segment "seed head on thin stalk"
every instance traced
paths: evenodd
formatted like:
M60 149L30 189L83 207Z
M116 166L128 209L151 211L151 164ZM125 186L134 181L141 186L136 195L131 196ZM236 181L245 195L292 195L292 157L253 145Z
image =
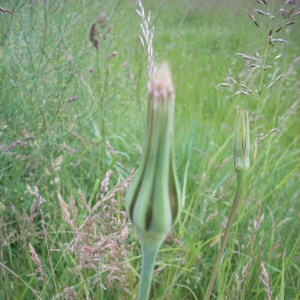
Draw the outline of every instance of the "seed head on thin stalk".
M213 289L223 255L227 242L234 218L236 214L239 203L241 200L244 188L245 173L250 167L249 157L250 149L249 121L248 110L239 108L237 111L234 135L233 155L234 157L234 169L237 175L237 186L235 195L229 218L226 226L224 234L222 239L220 248L217 256L213 270L207 290L205 296L204 300L209 300Z

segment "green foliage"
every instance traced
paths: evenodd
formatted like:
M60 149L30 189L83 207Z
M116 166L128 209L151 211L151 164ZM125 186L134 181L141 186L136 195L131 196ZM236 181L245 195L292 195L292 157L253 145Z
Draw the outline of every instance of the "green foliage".
M118 179L127 182L132 167L138 167L145 123L147 90L147 59L136 35L141 32L133 1L80 1L4 1L0 6L13 11L13 15L0 12L0 299L65 299L88 299L87 294L92 299L132 299L137 293L137 278L140 271L140 251L131 244L137 241L131 226L122 251L124 196L127 184L118 189ZM292 19L298 22L274 34L275 30L288 22L279 11L284 1L268 1L268 6L275 15L274 20L255 13L260 28L256 27L245 11L253 13L253 9L267 10L253 1L232 1L221 4L217 1L149 1L143 5L151 11L155 32L153 45L157 64L165 59L170 62L176 91L175 138L176 163L181 184L184 180L187 161L189 165L185 190L186 197L181 219L158 253L151 293L153 299L202 299L205 293L232 202L236 180L232 165L232 144L236 107L249 107L252 150L250 155L251 167L247 174L244 200L238 211L223 259L214 292L218 299L266 299L267 295L262 280L262 261L268 273L273 298L297 299L300 290L299 187L299 151L300 145L299 122L299 47L299 15ZM106 28L97 27L100 47L95 48L89 39L91 26L102 10L106 13ZM246 60L238 56L236 52L255 56L258 51L263 62L273 67L265 71L259 68L249 69ZM228 76L254 91L251 95L235 94L241 87L234 84L224 88L218 85L223 82L229 83ZM47 276L37 280L41 275L31 256L29 244L33 247ZM106 246L99 246L103 240L114 241L119 257L115 259ZM268 30L273 29L273 38L285 38L288 43L276 43L273 48L268 42ZM81 265L81 254L93 248L93 252L85 259L90 263L88 267ZM110 178L107 192L102 185L104 178ZM266 89L280 74L284 76L270 88ZM112 31L103 38L109 24L114 24ZM245 265L248 272L240 284ZM58 193L67 206L64 211ZM67 222L66 210L74 223ZM112 274L114 265L121 272ZM82 236L81 246L78 241L77 236ZM34 193L34 186L38 187L39 193ZM300 9L297 5L292 15Z

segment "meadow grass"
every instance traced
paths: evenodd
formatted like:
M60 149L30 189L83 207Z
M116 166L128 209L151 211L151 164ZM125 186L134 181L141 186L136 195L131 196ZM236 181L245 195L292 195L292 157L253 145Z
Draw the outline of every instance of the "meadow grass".
M137 37L140 30L135 1L59 1L3 1L1 7L13 10L13 15L0 13L0 231L0 299L133 299L137 293L141 258L140 248L131 226L125 219L124 196L132 176L132 168L138 168L146 119L147 87L147 57ZM219 299L265 299L269 297L267 285L272 292L273 299L298 299L300 287L299 154L300 145L299 124L299 48L299 15L294 18L298 23L285 27L276 35L274 31L288 21L281 16L280 8L291 9L284 1L268 1L268 6L276 12L275 19L270 19L255 13L254 9L267 10L254 1L231 1L221 4L217 1L149 1L143 3L146 10L151 10L155 33L153 43L156 63L167 60L171 66L176 93L175 148L179 180L182 186L188 161L185 205L180 220L163 245L158 255L151 291L152 299L200 299L204 297L234 195L236 178L232 165L232 146L236 107L249 107L252 148L250 169L247 174L244 200L238 211L222 262L213 294ZM271 69L247 68L247 61L235 53L257 56L256 51ZM218 84L228 82L228 76L253 90L252 95L234 94L243 88L234 84L224 88ZM93 22L97 23L98 50L90 40L90 29ZM273 29L273 37L286 39L287 43L276 43L273 48L268 42L268 29ZM106 27L101 27L96 21L101 12L106 12ZM245 11L251 12L261 27L256 27ZM284 76L270 88L266 89L280 74ZM112 24L114 28L107 35L107 27ZM292 15L300 9L298 3ZM281 53L281 58L272 60Z

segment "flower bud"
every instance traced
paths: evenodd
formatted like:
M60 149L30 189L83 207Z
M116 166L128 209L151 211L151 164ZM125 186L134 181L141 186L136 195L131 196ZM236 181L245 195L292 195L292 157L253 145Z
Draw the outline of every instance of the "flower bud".
M129 189L126 200L126 208L138 236L141 241L163 241L175 222L180 212L180 193L178 181L175 170L175 166L173 144L173 123L175 100L174 89L169 68L167 64L163 64L156 72L151 80L149 92L146 132L141 163Z
M234 169L237 171L247 171L250 167L249 157L250 151L250 137L249 124L248 109L238 108L237 112L236 119L234 134Z

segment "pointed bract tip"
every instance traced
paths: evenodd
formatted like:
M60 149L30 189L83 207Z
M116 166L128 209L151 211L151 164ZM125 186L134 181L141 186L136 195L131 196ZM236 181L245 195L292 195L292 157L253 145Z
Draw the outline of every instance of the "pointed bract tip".
M158 99L165 100L174 100L174 87L173 85L171 72L168 63L164 62L160 67L159 66L151 79L150 86L150 91L149 93L153 100L160 100Z

